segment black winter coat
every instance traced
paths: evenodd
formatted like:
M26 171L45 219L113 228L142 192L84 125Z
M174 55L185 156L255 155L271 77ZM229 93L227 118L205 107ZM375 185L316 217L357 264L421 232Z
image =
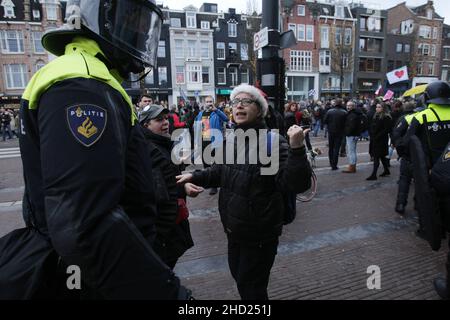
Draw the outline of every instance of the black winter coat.
M234 240L250 243L259 243L272 240L281 234L283 223L284 202L281 194L288 191L298 193L306 191L311 186L311 169L306 156L305 147L297 149L290 149L287 142L283 137L279 136L279 171L274 175L260 175L262 164L218 164L202 171L196 171L193 176L193 183L206 187L220 187L219 200L219 211L225 233ZM245 158L248 163L249 147L246 138ZM258 129L265 127L261 124ZM235 160L237 154L235 149Z
M392 118L389 116L385 116L381 118L376 114L372 120L371 124L370 137L372 145L371 155L375 157L384 157L388 154L389 140L389 134L392 129Z
M181 174L180 168L171 161L171 157L172 141L168 138L152 133L149 129L144 129L144 134L149 144L151 152L152 170L153 176L156 186L156 197L157 211L156 228L157 236L153 247L163 261L167 263L176 260L187 250L193 246L193 241L191 236L189 224L188 220L184 220L178 224L175 223L178 213L178 208L177 199L180 198L186 199L186 195L183 187L177 186L175 177Z
M324 124L328 125L328 130L330 134L335 135L343 135L344 133L345 124L347 112L342 108L334 107L327 111L327 112L324 117Z
M284 118L284 128L286 132L284 133L286 133L288 129L292 126L297 124L296 121L295 113L289 111L285 113Z
M347 115L345 122L345 126L344 133L345 131L345 136L358 136L361 134L359 125L361 120L361 117L363 113L360 109L356 108L348 112Z

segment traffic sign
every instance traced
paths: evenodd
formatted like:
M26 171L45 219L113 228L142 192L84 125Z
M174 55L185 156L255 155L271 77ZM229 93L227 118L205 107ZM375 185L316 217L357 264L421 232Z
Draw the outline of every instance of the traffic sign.
M268 45L268 28L266 27L262 29L259 32L255 33L254 38L254 51L256 51L262 48L263 47Z

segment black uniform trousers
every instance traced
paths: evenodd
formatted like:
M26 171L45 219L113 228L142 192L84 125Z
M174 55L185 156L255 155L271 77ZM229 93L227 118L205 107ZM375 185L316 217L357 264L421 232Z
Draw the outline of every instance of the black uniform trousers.
M271 268L272 268L277 252L278 242L278 237L268 242L260 243L245 243L234 240L228 235L228 262L231 273L237 284L237 287L242 300L268 300L268 295L267 290Z
M409 159L402 157L400 161L400 174L398 182L398 190L397 203L400 203L406 206L409 192L410 186L413 176L413 169L411 161Z

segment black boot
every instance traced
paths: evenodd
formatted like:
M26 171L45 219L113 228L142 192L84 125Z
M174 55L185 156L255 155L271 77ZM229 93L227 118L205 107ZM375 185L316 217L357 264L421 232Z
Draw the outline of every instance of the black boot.
M376 174L372 173L372 175L365 179L369 181L373 180L377 180L377 178Z
M405 205L402 203L397 202L395 209L396 212L402 215L405 213Z
M389 168L388 170L387 168L382 172L384 173L380 174L380 178L381 177L389 176L390 174Z
M399 192L397 196L397 200L395 210L398 213L403 215L405 211L405 208L407 204L407 198L408 194L406 193Z

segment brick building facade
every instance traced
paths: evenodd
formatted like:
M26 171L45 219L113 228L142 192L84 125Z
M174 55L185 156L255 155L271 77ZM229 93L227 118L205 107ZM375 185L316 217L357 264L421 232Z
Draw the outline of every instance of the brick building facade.
M393 34L412 35L414 39L414 45L411 50L414 52L409 75L412 80L412 86L429 83L440 78L442 46L442 32L444 19L435 12L433 1L429 0L426 4L416 7L408 7L405 2L399 4L389 9L388 10L388 33Z
M34 73L47 63L51 58L42 46L41 41L42 34L49 29L61 26L64 18L63 13L65 10L65 3L55 0L2 0L0 4L0 47L1 51L0 62L1 75L0 78L0 104L10 107L18 107L19 101L24 89Z

